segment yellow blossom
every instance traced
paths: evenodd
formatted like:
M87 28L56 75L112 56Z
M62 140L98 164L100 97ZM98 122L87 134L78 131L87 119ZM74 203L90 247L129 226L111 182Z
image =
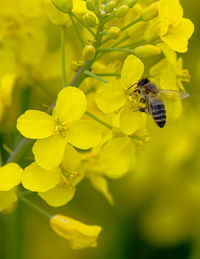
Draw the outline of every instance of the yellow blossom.
M33 146L33 151L37 164L43 168L48 170L54 168L60 164L63 158L65 147L67 142L81 149L88 149L98 144L100 137L100 133L98 125L94 121L86 120L79 120L85 112L87 104L86 97L82 91L74 87L68 87L60 91L52 116L40 111L29 110L18 118L17 125L18 130L27 138L38 139Z
M97 239L102 229L100 226L92 226L86 225L80 222L65 216L61 215L56 215L51 218L50 222L51 226L56 233L61 236L68 240L70 244L73 249L80 249L88 247L96 247L97 245Z

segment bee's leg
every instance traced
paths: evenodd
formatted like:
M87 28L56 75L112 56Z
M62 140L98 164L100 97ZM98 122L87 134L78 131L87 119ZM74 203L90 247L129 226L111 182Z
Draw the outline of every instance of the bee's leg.
M131 110L134 112L138 111L142 112L149 113L149 108L147 107L140 107L136 109Z
M146 101L144 97L143 96L140 100L141 103L146 103Z

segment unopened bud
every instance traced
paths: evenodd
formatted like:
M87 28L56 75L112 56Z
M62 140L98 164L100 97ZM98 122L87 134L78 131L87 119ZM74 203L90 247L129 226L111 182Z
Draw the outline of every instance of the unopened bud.
M58 10L64 13L68 13L72 10L73 6L73 4L72 0L51 0L52 2Z
M125 0L124 4L125 4L130 8L132 8L137 2L137 0Z
M107 3L105 7L105 9L106 13L110 13L114 10L115 6L116 3L113 1L111 1Z
M86 0L86 6L88 10L93 11L95 10L95 7L96 5L94 0Z
M158 13L158 2L154 2L156 3L153 3L142 12L141 15L142 20L146 21L150 20L155 17Z
M155 55L159 55L161 53L161 49L159 47L152 45L148 44L146 45L140 46L135 48L134 50L134 54L139 57L141 58Z
M49 18L53 24L61 26L67 23L68 16L59 11L52 3L51 0L46 0L44 3L44 8Z
M83 49L82 53L84 60L91 60L95 57L96 51L95 47L91 45L86 45Z
M108 31L107 35L108 35L109 38L113 39L117 39L120 35L120 28L116 27L111 27Z
M129 10L129 7L127 5L123 5L121 6L116 10L115 15L116 17L120 18L124 17L128 14Z
M90 27L96 27L97 23L96 18L93 14L89 13L86 13L83 18L85 23Z

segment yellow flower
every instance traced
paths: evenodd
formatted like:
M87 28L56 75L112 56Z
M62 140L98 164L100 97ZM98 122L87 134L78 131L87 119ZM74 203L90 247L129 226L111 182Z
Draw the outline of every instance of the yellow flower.
M193 24L189 19L183 18L183 10L179 2L179 0L160 0L159 3L159 9L158 7L159 14L158 14L160 22L163 26L168 28L167 31L160 35L161 38L169 47L178 52L186 52L187 50L188 40L192 35L194 30L194 26Z
M0 167L0 211L1 211L11 206L17 199L17 197L14 189L19 183L20 185L23 170L15 163L10 163L2 167Z
M140 59L133 55L129 55L126 59L123 65L121 73L121 79L117 80L101 86L98 90L96 94L96 101L97 105L100 110L105 113L109 113L114 112L122 108L120 116L120 127L123 133L130 135L140 128L143 120L143 115L139 112L133 112L132 107L133 105L131 101L127 89L132 85L138 81L141 77L144 71L144 65Z
M26 113L20 116L17 121L17 128L23 136L33 139L38 139L33 146L33 151L37 164L43 168L49 170L58 166L61 162L63 158L65 149L67 142L80 149L88 149L97 145L100 140L100 131L98 126L95 122L88 120L80 120L86 110L87 104L86 97L82 91L74 87L67 87L59 92L56 105L53 111L53 115L51 116L41 111L31 110L26 111Z
M80 222L65 216L61 215L56 215L51 218L50 223L53 230L59 235L63 237L68 240L70 244L73 249L80 249L88 247L96 247L97 245L97 239L102 229L100 226L92 226L86 225Z
M38 192L38 195L44 200L51 206L55 207L62 206L69 202L73 197L75 193L75 186L83 179L83 174L80 172L81 158L80 154L68 143L65 148L64 156L62 162L60 166L50 170L46 170L42 168L35 162L26 167L22 175L22 181L23 187L33 192Z

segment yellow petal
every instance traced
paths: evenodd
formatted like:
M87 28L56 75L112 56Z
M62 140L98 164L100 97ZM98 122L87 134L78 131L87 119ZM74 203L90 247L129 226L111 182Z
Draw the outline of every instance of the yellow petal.
M121 73L121 77L122 83L124 88L128 88L129 87L135 83L141 78L144 71L144 65L140 59L133 55L129 55L126 59L123 65Z
M18 164L14 163L10 163L2 167L0 167L0 191L8 191L15 187L16 186L21 182L21 178L23 170Z
M56 215L52 217L50 222L51 226L56 233L66 239L69 240L70 244L73 249L80 249L88 247L96 247L97 245L97 239L102 229L100 226L92 226L86 225L80 222L65 216L60 215Z
M66 87L59 92L55 108L55 116L62 122L70 122L78 120L82 117L86 110L87 106L87 101L84 93L79 89L75 87Z
M80 149L87 149L91 148L95 146L100 142L101 138L101 132L99 126L96 122L89 120L79 120L81 121L74 122L71 126L66 132L66 138L69 143L76 147Z
M1 211L10 207L13 203L17 201L17 196L14 189L13 189L9 191L0 191L0 211Z
M131 161L135 159L134 151L135 151L134 145L132 143L128 137L121 137L119 138L114 138L107 142L103 147L100 153L100 164L103 170L105 170L105 175L111 178L116 179L123 177L128 171L131 165Z
M80 167L81 161L81 155L76 151L74 147L69 144L67 144L65 149L64 156L62 162L62 168L69 172L77 171Z
M130 103L126 103L126 105L124 106L120 115L120 128L124 134L130 135L132 134L140 128L142 124L143 118L142 113L138 111L136 111L134 112L131 104Z
M33 162L32 164L26 167L23 173L22 178L22 183L24 187L25 188L31 191L36 192L34 191L41 192L45 192L55 187L61 180L61 169L58 167L55 168L51 170L47 170L43 169L39 166L38 166L36 162Z
M121 80L117 80L107 84L106 84L102 86L97 90L95 98L98 108L103 111L101 112L108 113L113 112L119 109L123 104L125 99L124 96L124 90L122 86L121 85Z
M91 183L96 190L102 193L111 205L113 205L114 201L113 202L113 198L112 196L108 189L108 185L107 181L103 176L96 174L91 174L90 173L89 178L91 182Z
M183 53L187 51L188 41L189 37L190 38L194 31L194 26L192 22L188 19L183 18L178 26L169 31L168 32L166 35L162 36L161 37L162 40L172 49L178 52Z
M73 197L75 192L75 188L72 186L66 183L60 183L52 189L46 192L40 192L37 194L51 206L53 207L57 207L62 206L68 203Z
M40 139L45 138L50 136L54 133L55 127L55 121L53 117L49 115L44 112L35 110L28 110L22 115L18 118L17 123L17 128L23 136L33 139Z
M33 153L35 157L35 159L38 165L47 170L49 170L58 166L61 162L63 158L66 144L67 143L65 138L64 137L60 135L55 135L57 136L51 136L51 137L36 141L33 147Z
M159 17L161 21L164 20L168 20L170 24L177 23L175 22L180 21L183 16L183 9L181 5L180 4L179 0L160 0L159 3L158 9L159 11Z
M161 49L163 53L167 59L169 63L175 66L176 66L176 52L169 48L166 44L162 43L161 44L157 44L157 47L158 45Z

